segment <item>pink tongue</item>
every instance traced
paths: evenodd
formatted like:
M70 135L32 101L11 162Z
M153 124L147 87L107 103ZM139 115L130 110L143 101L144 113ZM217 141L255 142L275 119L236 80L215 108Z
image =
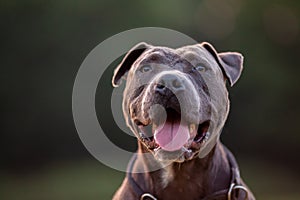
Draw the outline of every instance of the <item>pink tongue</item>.
M164 125L161 125L164 127L159 127L155 130L154 137L156 141L160 146L163 150L169 151L173 151L181 149L187 142L190 136L189 135L189 131L188 126L184 124L180 124L180 121L175 122L169 121L167 120Z

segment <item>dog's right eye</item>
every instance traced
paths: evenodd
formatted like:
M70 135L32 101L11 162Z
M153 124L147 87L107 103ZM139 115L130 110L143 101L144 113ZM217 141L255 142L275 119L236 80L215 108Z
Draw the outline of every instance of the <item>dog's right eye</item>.
M197 66L193 68L195 70L199 72L205 72L206 70L206 66L205 68L202 64L198 64Z
M145 65L141 67L140 70L142 73L148 72L152 70L152 67L149 65Z

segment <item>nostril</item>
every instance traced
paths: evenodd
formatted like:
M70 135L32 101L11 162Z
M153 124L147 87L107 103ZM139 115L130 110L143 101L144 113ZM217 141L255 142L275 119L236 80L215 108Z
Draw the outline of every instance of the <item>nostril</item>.
M180 81L176 79L175 78L172 82L172 86L177 89L182 87L182 85Z
M165 89L165 84L164 80L160 80L160 81L161 82L157 83L156 88L156 90L161 92L162 91Z
M156 88L160 90L164 89L165 87L165 86L161 84L157 84Z

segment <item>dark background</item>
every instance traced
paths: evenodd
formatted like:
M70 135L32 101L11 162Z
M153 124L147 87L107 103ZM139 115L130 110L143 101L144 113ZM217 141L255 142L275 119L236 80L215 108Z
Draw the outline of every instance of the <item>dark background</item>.
M197 0L131 1L42 1L30 0L24 1L4 0L0 2L1 42L1 67L0 80L1 102L1 131L0 199L6 200L21 199L110 199L123 178L124 174L104 166L90 155L84 147L79 138L74 125L72 115L72 87L78 69L84 59L93 48L108 37L128 29L150 26L170 28L186 34L200 42L209 41L220 51L240 51L245 57L244 72L237 85L230 89L232 106L230 115L222 135L222 141L234 152L241 166L241 172L247 182L259 199L300 199L299 185L300 113L299 99L300 93L299 81L300 63L300 1L284 0L267 1L263 0L209 0L201 1ZM109 102L101 93L111 91L110 77L115 66L111 65L107 72L108 76L103 82L104 86L96 95L98 116L103 112L102 108ZM115 131L114 138L125 138L122 132ZM108 121L106 126L110 127L113 123ZM129 137L128 145L134 143Z

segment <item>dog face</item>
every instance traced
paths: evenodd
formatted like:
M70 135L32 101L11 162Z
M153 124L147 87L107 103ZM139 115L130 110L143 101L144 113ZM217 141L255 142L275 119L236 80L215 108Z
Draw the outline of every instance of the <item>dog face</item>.
M233 85L241 75L243 57L238 53L224 53L218 54L210 44L206 43L198 44L175 49L153 46L145 43L141 43L130 50L116 70L113 79L113 85L117 86L120 79L127 73L127 81L123 98L123 111L125 118L127 124L141 142L151 152L157 160L162 161L182 162L193 158L198 154L203 157L211 150L218 140L219 135L227 117L229 109L228 93L226 87L226 79Z

